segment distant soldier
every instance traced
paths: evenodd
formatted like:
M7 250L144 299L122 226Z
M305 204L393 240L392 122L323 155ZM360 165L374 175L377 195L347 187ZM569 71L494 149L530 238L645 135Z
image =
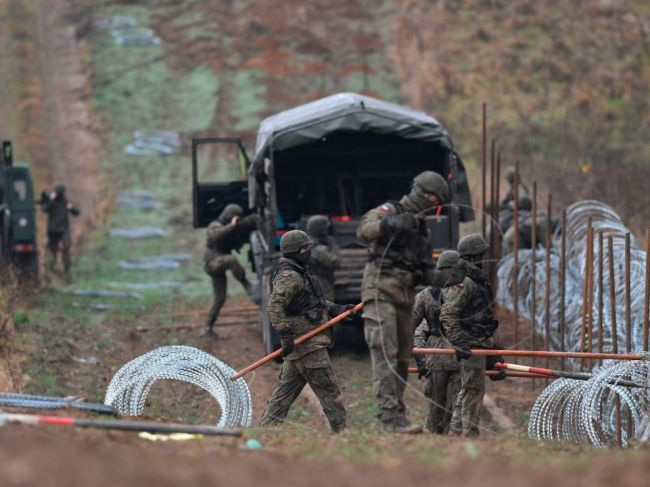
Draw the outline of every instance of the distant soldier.
M318 335L296 346L294 339L310 331L331 318L353 307L334 304L324 298L317 279L309 272L308 267L313 242L304 231L292 230L283 235L280 244L282 255L272 277L272 288L267 309L271 323L280 336L284 361L279 381L262 415L261 425L279 424L284 421L291 406L307 383L319 400L333 432L338 432L346 428L346 412L341 400L337 379L330 361L328 349L332 344L331 329Z
M485 388L486 357L472 355L471 348L494 348L495 341L494 333L499 323L494 318L494 301L491 288L483 274L482 265L488 246L484 239L478 234L462 237L457 248L461 257L466 263L466 276L461 283L443 287L440 319L447 338L456 352L456 357L460 364L461 387L455 407L451 427L451 433L472 437L479 437L479 419Z
M337 243L329 233L330 222L326 216L322 215L313 215L307 222L306 228L307 232L314 242L309 266L311 273L318 278L324 297L328 300L333 300L335 293L335 270L340 266L340 261Z
M406 416L406 408L402 399L407 379L408 365L411 359L413 343L412 307L415 299L415 287L420 284L432 284L434 274L431 237L423 218L417 217L435 209L448 200L449 192L446 180L435 172L425 171L414 178L411 191L399 201L387 202L371 210L364 215L357 230L357 238L368 245L369 258L364 271L362 290L364 333L370 351L373 373L374 388L379 408L379 419L386 430L401 433L412 434L421 432L421 427L411 424Z
M542 212L537 212L535 242L533 242L533 234L532 201L527 197L523 197L519 199L518 222L518 234L517 249L529 249L544 243L546 236L546 215ZM503 237L502 250L503 255L513 252L515 248L515 241L514 214L513 218Z
M246 276L246 272L235 256L230 252L239 250L247 242L249 234L257 227L257 220L255 215L250 215L242 218L243 210L238 204L228 204L217 219L208 225L206 235L206 249L204 255L204 271L211 277L213 289L213 302L205 322L203 335L213 337L217 336L213 329L227 296L227 280L226 271L230 270L232 274L242 285L249 295L251 291L251 286Z
M459 256L456 251L448 250L442 253L438 260L436 270L436 286L428 286L416 296L413 312L413 324L415 328L414 345L418 348L452 348L445 336L440 321L441 293L441 287L457 284L464 280L464 270L459 264ZM418 369L418 378L427 377L426 395L429 399L428 413L425 426L430 432L437 434L446 434L449 430L452 414L460 387L460 366L455 357L446 355L415 356Z
M515 168L510 167L505 171L504 175L509 187L505 197L500 203L500 208L505 209L511 204L515 197ZM519 182L519 186L518 197L520 198L524 196L528 197L530 193L527 187L523 181L520 174Z
M67 279L71 265L71 261L70 252L71 248L70 225L69 215L76 216L80 215L80 210L66 198L66 189L64 183L57 183L53 191L48 194L44 191L41 198L41 208L48 215L47 228L47 249L50 256L48 267L52 270L56 264L58 250L61 248L63 269Z

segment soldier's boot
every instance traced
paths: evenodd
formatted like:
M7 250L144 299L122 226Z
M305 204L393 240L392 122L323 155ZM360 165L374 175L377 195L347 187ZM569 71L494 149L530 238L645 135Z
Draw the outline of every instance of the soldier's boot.
M404 434L411 435L420 434L422 431L422 426L417 425L412 423L404 416L400 416L391 421L383 423L384 429L387 431L399 434Z
M330 428L332 433L340 433L346 429L347 429L347 425L346 421L343 421L339 423L330 423Z
M216 339L218 338L218 334L214 331L213 327L208 325L205 325L200 336L209 338Z

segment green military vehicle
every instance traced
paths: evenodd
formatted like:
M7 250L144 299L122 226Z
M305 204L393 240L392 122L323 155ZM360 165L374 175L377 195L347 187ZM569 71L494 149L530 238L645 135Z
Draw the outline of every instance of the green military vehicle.
M36 240L35 206L32 181L29 169L26 165L14 165L13 160L12 145L10 141L3 141L0 157L0 267L3 280L8 278L10 274L9 270L12 266L17 272L19 278L37 279L38 275L38 254Z
M435 241L432 250L434 257L443 250L456 247L459 235L459 223L475 219L466 174L462 162L446 129L431 116L409 108L353 93L339 93L268 117L260 123L254 157L250 160L239 138L202 138L192 140L194 227L206 227L228 203L237 203L260 216L263 226L251 235L251 260L261 286L260 303L264 311L269 296L271 271L279 253L279 242L283 233L296 228L304 229L306 221L313 214L329 215L333 235L341 249L341 268L336 272L335 298L338 303L354 303L359 302L363 269L368 252L356 238L356 229L361 215L385 201L397 200L408 191L413 177L424 170L434 170L449 181L451 204L445 206L441 213L426 219ZM229 161L240 166L248 180L222 182L217 174ZM277 348L279 341L263 311L261 321L261 330L267 352Z

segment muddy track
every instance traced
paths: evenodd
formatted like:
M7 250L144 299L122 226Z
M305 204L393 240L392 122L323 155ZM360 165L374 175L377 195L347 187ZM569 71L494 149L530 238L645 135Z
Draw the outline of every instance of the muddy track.
M102 220L106 213L107 192L102 178L100 152L100 127L91 107L91 88L89 80L88 49L83 33L90 19L84 18L67 0L51 0L42 5L39 17L38 30L42 48L40 58L47 111L47 143L53 179L66 182L69 198L82 209L81 217L72 225L73 241L78 248L89 229Z

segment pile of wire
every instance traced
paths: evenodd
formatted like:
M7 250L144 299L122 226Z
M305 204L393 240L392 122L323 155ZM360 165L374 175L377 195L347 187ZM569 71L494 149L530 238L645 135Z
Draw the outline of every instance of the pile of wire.
M218 402L221 412L217 427L245 427L250 425L252 420L252 409L250 393L246 383L242 378L232 382L230 378L236 371L213 356L195 348L187 346L164 346L156 349L129 362L119 369L109 384L105 398L105 404L114 407L120 414L134 416L142 414L147 396L154 383L159 380L176 380L191 383L205 390Z
M593 239L593 296L602 296L602 305L594 298L591 314L594 325L602 323L602 342L604 351L613 351L613 308L617 325L617 339L620 349L626 344L625 321L625 234L629 232L616 212L602 202L587 200L570 205L566 210L566 265L564 318L565 328L565 350L580 351L583 320L583 289L587 274L586 241L588 222L591 217L594 235L603 234L602 289L599 274L600 246L597 238ZM518 271L516 277L514 270L514 254L508 254L501 260L498 271L499 286L497 297L499 303L510 310L514 310L514 283L517 279L518 295L517 307L521 316L533 323L539 336L546 336L547 311L544 304L547 283L549 287L550 305L550 327L549 342L552 350L561 350L561 308L560 257L561 235L558 228L550 253L550 280L546 274L546 249L536 249L535 264L535 296L532 291L533 276L531 258L532 250L518 250ZM631 342L630 350L643 350L643 311L644 289L643 285L634 285L630 293ZM635 283L645 283L645 252L640 249L635 238L630 236L630 282ZM613 274L611 276L607 241L611 235L613 246ZM599 333L592 334L591 350L599 349ZM612 278L616 292L613 304L609 292Z
M80 410L104 414L115 414L114 408L103 404L92 403L81 401L74 398L66 397L56 397L37 395L10 393L0 393L0 406L21 408L51 410L67 408Z
M531 412L528 428L530 438L542 440L566 440L578 443L587 443L600 448L618 444L620 435L620 446L627 447L632 439L647 441L650 432L648 410L650 406L650 362L643 360L630 362L607 361L594 371L592 378L586 382L572 379L558 379L548 386L537 399ZM634 388L622 386L620 380L628 380L640 386Z

